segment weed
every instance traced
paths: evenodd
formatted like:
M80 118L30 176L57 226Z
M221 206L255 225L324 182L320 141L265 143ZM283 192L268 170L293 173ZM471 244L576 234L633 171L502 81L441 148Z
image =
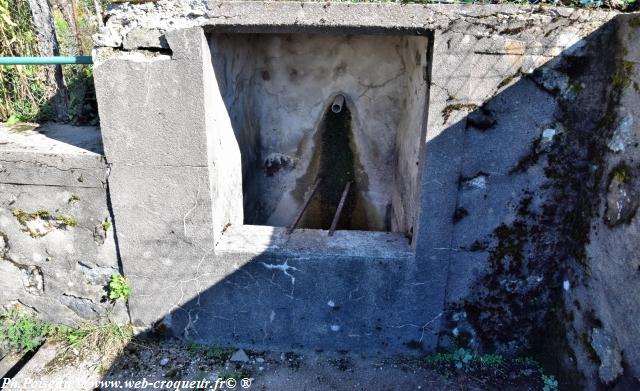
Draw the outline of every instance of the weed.
M105 233L110 229L112 224L111 223L109 220L109 218L105 218L104 222L102 224L102 229L103 229Z
M229 359L235 350L231 348L226 348L211 346L202 345L195 343L190 343L187 348L190 352L195 353L201 353L205 355L207 359L211 360L214 364L221 365L225 364Z
M46 336L49 332L50 328L49 324L30 315L19 312L17 308L5 313L0 314L0 344L5 345L11 350L18 352L29 352L34 350L43 343Z
M244 379L250 378L252 377L252 373L250 369L242 367L238 372L227 373L220 375L219 379L224 380L233 379L237 381Z
M109 286L109 299L113 301L120 299L127 301L130 295L131 291L130 287L126 278L119 274L112 274L110 279Z
M120 326L111 323L103 324L85 323L76 328L72 328L62 325L51 327L49 333L49 338L54 342L61 343L65 348L44 368L51 370L67 365L75 363L87 357L90 352L99 352L103 361L104 360L120 355L125 346L129 343L133 336L133 329L130 325Z
M18 122L31 121L47 117L52 114L51 108L47 106L47 101L50 96L51 92L45 82L47 69L44 67L32 66L0 66L0 121L5 121L10 125ZM0 0L0 43L0 56L36 56L40 55L36 33L32 21L29 2L23 1Z
M485 355L479 356L478 361L479 361L481 365L488 367L497 367L503 364L504 360L502 356L500 355L492 354L489 354Z
M463 348L459 348L454 352L453 357L453 358L455 362L455 367L459 369L461 369L469 364L473 358L473 356L470 351L467 350Z
M542 374L541 376L543 383L543 391L557 391L558 389L558 382L553 375L548 375Z

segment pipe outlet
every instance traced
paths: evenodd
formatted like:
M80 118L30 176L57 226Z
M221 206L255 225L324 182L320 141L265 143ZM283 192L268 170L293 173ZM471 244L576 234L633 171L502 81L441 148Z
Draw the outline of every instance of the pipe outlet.
M340 113L344 104L345 99L343 95L339 94L335 98L331 106L331 109L333 113Z

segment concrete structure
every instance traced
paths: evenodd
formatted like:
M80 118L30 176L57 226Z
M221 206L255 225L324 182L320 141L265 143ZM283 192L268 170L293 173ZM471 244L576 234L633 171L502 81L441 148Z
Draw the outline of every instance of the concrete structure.
M453 344L503 354L531 352L561 360L552 364L581 370L589 386L633 379L640 367L622 359L639 354L629 339L640 332L619 329L622 315L636 302L631 298L623 307L606 299L606 292L637 291L633 281L621 280L632 268L638 194L634 162L637 128L637 16L598 11L532 7L370 4L162 1L112 7L106 27L96 36L95 74L110 195L122 269L134 289L129 303L131 320L136 326L201 342L253 347L406 351L410 347L428 350ZM329 238L322 204L309 206L311 212L290 235L287 230L317 177L339 178L337 190L348 180L355 185L341 229ZM613 254L620 260L614 273L595 266ZM344 97L343 117L335 117L330 108L336 97ZM598 239L610 235L624 246L614 249Z
M554 99L531 81L516 82L558 56L579 50L581 40L602 26L614 14L560 10L535 12L509 7L474 7L323 4L305 3L161 3L113 8L108 24L96 40L95 73L106 156L111 165L110 186L124 269L137 293L130 302L133 323L148 327L159 321L178 334L208 342L315 348L400 349L417 341L429 350L436 345L438 325L443 316L450 268L455 278L449 281L450 298L463 297L479 255L456 250L471 244L477 235L489 234L508 211L502 208L478 215L471 235L453 234L455 209L466 203L507 203L522 184L510 178L508 189L487 193L486 187L506 181L510 170L553 118ZM334 241L322 230L299 230L288 236L281 227L289 225L317 174L322 119L336 95L343 95L352 114L352 150L359 161L355 182L368 206L372 229L389 233L339 231ZM465 117L497 94L527 100L508 107L511 124L528 122L528 131L512 133L508 150L490 156L479 148L497 148L502 140L467 131ZM460 177L470 177L470 186L460 186ZM543 178L523 179L539 186Z
M18 304L23 310L34 311L52 322L76 325L86 320L109 319L121 323L129 321L124 303L107 303L105 287L111 275L119 272L118 260L113 230L103 223L113 220L107 205L106 181L108 169L103 157L99 130L92 128L78 128L57 125L40 127L25 125L18 125L10 128L0 127L0 257L0 304L7 310Z

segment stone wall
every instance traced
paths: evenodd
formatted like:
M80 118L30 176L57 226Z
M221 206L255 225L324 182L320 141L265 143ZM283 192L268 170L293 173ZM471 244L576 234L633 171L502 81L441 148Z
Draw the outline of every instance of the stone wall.
M127 310L123 303L112 304L106 299L108 282L111 275L119 272L113 228L109 227L112 220L107 204L106 184L108 169L101 154L100 132L94 128L76 128L60 125L52 125L41 127L18 125L10 128L0 127L1 153L0 174L0 303L6 311L17 305L23 310L35 312L48 321L72 326L88 320L104 321L109 320L122 324L128 322Z

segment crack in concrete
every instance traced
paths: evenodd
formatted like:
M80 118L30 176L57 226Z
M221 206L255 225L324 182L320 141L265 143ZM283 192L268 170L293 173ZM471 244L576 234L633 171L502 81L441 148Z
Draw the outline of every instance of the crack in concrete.
M293 298L293 294L295 287L295 276L294 276L288 272L289 270L296 271L301 271L293 266L288 266L288 261L286 261L282 264L269 264L264 262L260 262L265 268L273 270L279 270L283 272L287 276L291 279L291 283L292 285L291 290L291 294L290 298L294 299Z

